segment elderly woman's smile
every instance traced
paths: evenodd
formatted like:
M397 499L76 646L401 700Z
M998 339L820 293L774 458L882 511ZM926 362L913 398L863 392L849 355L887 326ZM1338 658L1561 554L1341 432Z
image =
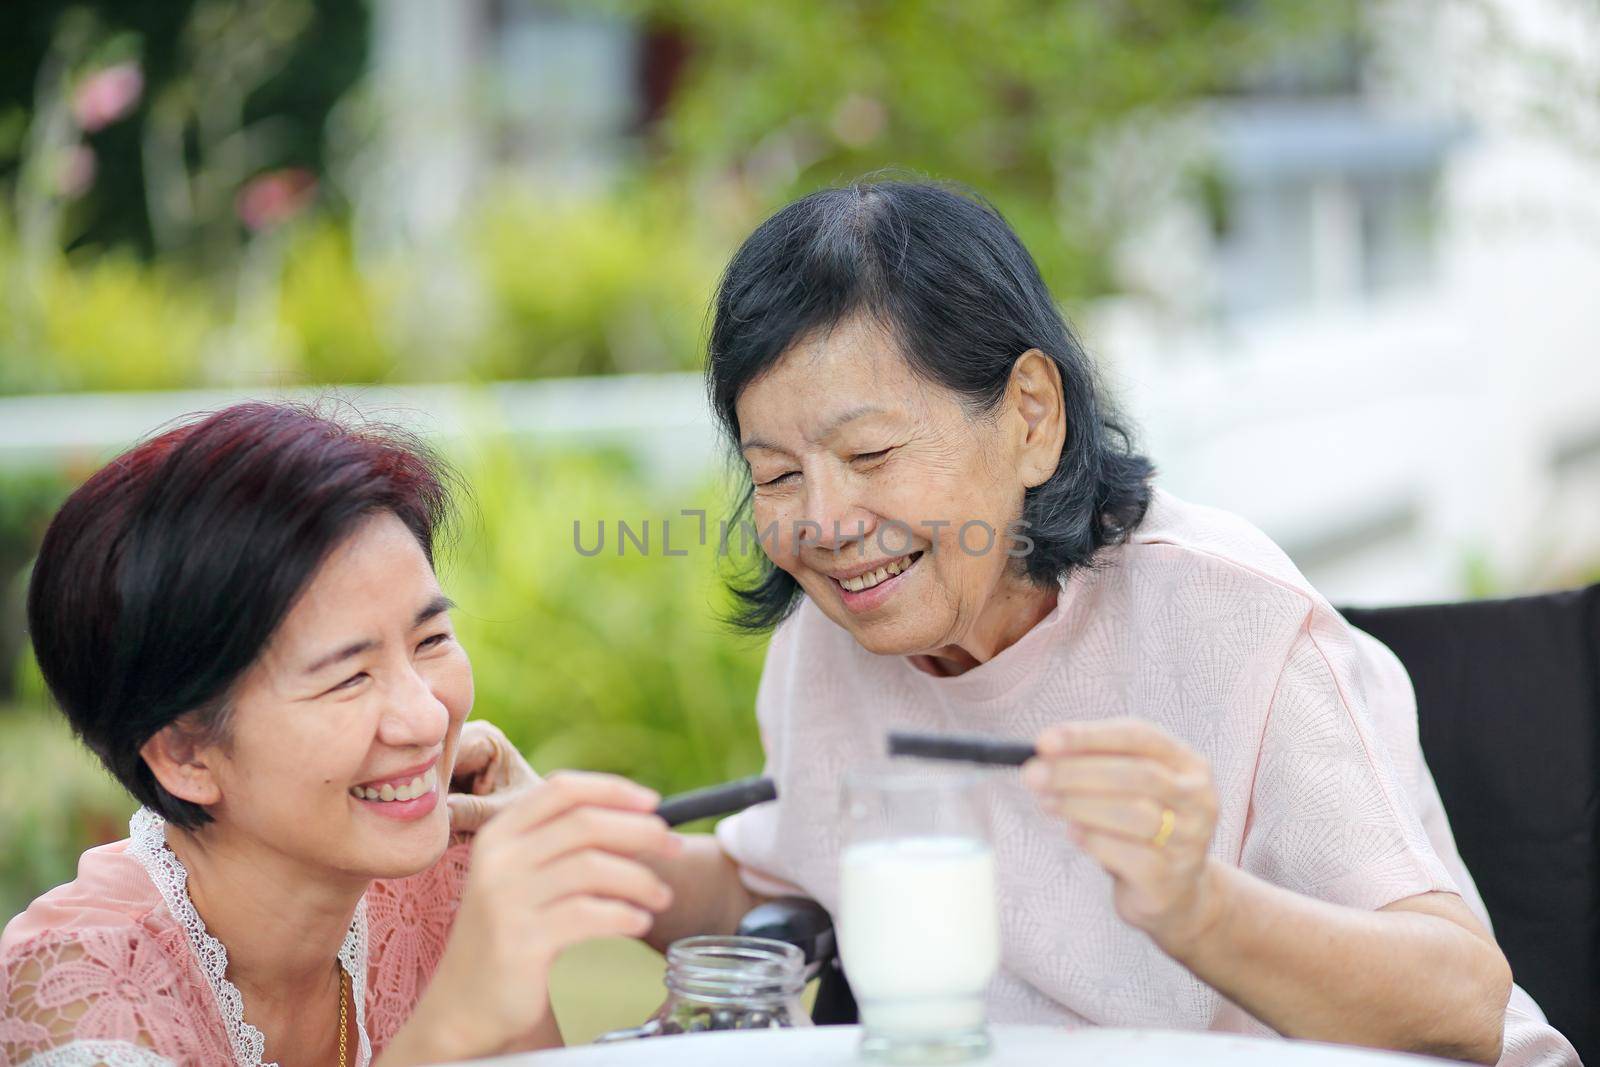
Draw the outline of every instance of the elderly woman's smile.
M906 555L853 568L846 572L830 576L842 587L844 603L853 610L865 610L882 602L883 596L868 601L864 594L887 584L910 569L923 556L920 550Z

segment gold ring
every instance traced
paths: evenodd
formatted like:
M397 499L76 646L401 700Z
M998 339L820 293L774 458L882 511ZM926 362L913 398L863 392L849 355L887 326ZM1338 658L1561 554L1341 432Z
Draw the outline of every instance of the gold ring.
M1176 818L1175 812L1170 808L1163 808L1160 827L1151 840L1152 845L1158 849L1165 847L1174 830Z

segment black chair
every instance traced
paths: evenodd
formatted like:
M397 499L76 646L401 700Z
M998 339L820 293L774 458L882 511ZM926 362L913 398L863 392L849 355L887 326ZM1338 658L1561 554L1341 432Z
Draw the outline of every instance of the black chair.
M799 897L785 897L763 903L750 911L742 919L737 932L745 936L766 937L794 944L805 953L807 980L820 979L810 1015L816 1025L848 1025L858 1022L858 1009L840 964L831 916L815 901Z
M1389 646L1406 666L1416 691L1421 742L1465 864L1473 876L1515 976L1587 1062L1600 1062L1600 584L1582 590L1505 600L1427 606L1344 610L1347 620Z
M1405 664L1416 689L1422 748L1437 785L1462 857L1473 876L1515 975L1586 1061L1600 1063L1600 585L1576 591L1498 601L1343 611L1348 621L1383 641ZM812 1016L818 1024L856 1022L856 1005L832 951L831 923L815 902L790 899L754 911L742 932L789 940L803 948L822 979Z

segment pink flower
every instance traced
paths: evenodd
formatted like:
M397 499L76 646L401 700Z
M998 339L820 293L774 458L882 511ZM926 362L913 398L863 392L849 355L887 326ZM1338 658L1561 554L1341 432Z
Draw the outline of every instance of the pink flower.
M134 109L142 95L144 80L140 67L135 62L124 62L97 71L85 77L77 86L72 99L72 111L80 127L86 132L93 133L125 117Z
M317 187L316 177L306 168L286 168L257 175L242 187L236 199L236 213L246 227L257 232L279 225L300 213L313 200Z

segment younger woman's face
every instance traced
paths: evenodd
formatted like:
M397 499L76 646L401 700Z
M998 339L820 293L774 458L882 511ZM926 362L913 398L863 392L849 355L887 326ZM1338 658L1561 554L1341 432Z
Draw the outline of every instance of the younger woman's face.
M235 689L225 742L204 754L221 797L210 809L217 832L240 836L313 867L363 878L406 876L435 862L448 843L448 790L459 731L473 703L473 677L467 656L456 640L440 585L416 538L394 514L382 511L368 519L323 563L264 651Z

